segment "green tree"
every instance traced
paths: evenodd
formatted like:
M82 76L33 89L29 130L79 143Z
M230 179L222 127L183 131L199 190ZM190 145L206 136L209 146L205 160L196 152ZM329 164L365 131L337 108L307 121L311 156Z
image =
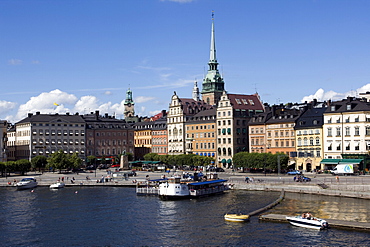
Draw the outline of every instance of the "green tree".
M69 155L69 160L68 165L70 166L66 168L72 169L77 168L81 168L81 166L83 162L83 161L77 154L77 153L72 154L74 155Z
M56 170L59 170L60 173L62 169L65 169L69 167L69 162L70 162L68 157L67 154L65 154L63 150L59 150L59 151L54 153L47 159L48 161L48 166Z
M159 156L157 153L148 153L144 155L144 160L149 161L158 161L159 159L158 155Z
M22 174L20 175L25 175L25 173L26 173L30 170L31 166L31 162L29 160L25 159L20 159L22 160L18 160L15 162L16 168L14 168Z
M95 165L96 164L96 160L97 160L96 156L91 155L87 157L87 164L90 165Z
M47 158L45 156L39 155L31 159L31 165L32 169L39 169L39 172L41 168L44 169L46 167L47 163Z

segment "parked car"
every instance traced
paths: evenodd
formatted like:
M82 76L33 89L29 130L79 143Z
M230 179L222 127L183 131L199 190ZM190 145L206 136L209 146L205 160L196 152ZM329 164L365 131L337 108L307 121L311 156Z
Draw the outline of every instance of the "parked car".
M298 178L294 181L299 182L309 182L312 180L310 178L303 176L298 176Z
M218 172L225 172L225 170L223 168L219 167L215 168L215 171Z
M297 170L293 170L295 171L291 171L287 172L287 175L301 175L301 172Z
M137 175L135 171L125 171L124 174L127 174L129 176L136 176Z

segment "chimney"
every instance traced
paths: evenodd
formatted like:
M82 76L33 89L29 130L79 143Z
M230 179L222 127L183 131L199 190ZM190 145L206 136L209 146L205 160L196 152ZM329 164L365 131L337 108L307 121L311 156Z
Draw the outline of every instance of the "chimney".
M36 115L40 115L40 114L39 110L37 113L36 111Z
M33 114L32 113L28 113L28 117L31 118Z

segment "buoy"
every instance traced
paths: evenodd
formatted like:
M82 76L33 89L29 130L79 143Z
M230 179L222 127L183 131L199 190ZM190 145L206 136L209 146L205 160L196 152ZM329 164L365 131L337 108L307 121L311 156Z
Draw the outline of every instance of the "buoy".
M34 190L32 190L29 192L34 192Z
M76 195L78 192L79 191L75 191Z

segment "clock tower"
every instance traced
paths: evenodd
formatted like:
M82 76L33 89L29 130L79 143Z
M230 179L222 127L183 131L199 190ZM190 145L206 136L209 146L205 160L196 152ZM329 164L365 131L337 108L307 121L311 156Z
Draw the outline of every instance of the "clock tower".
M132 97L132 92L129 88L126 93L126 97L124 105L124 117L127 122L133 121L136 117L135 118L134 103Z

